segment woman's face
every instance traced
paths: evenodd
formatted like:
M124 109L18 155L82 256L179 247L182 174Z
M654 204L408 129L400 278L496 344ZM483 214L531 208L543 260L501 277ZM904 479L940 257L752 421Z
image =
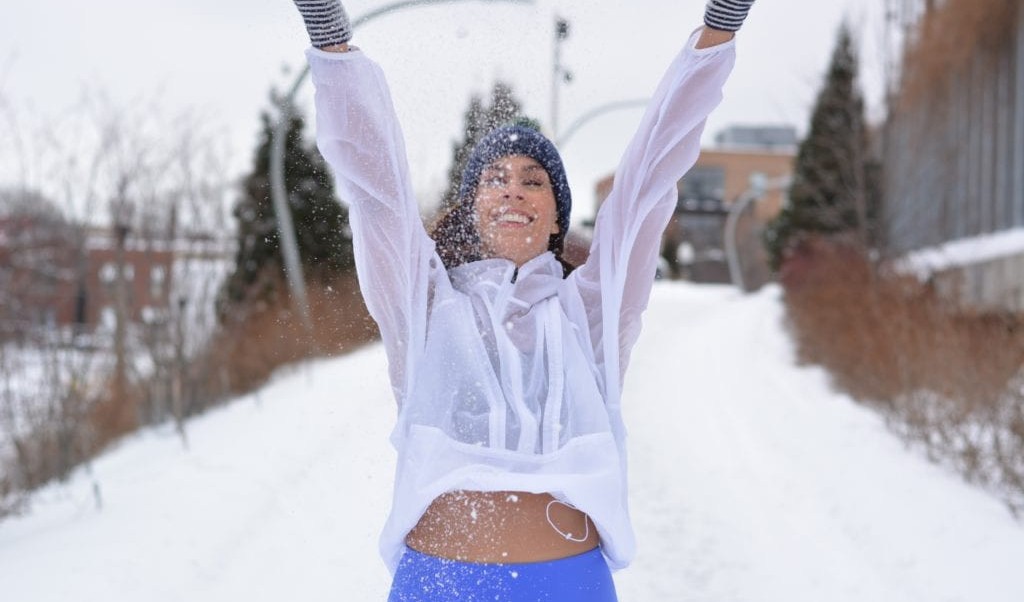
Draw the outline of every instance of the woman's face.
M476 193L474 212L484 258L505 257L520 266L548 250L549 236L559 232L554 191L549 175L537 161L527 156L513 155L495 160L482 170Z

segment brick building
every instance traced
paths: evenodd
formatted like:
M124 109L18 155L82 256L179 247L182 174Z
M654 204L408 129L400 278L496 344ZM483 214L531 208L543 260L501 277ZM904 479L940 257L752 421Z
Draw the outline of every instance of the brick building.
M174 263L196 250L195 241L173 243L163 240L143 240L126 235L121 249L116 234L109 228L84 229L66 224L47 223L37 218L9 218L0 218L0 286L4 290L0 300L0 336L23 336L41 332L64 332L89 333L113 327L117 314L119 282L124 281L125 309L129 323L143 324L160 320L170 306Z
M758 175L769 180L780 180L792 175L797 143L795 129L788 126L733 126L716 135L714 147L703 149L695 165L677 184L678 200L676 214L666 230L663 242L663 275L700 282L730 282L724 240L724 229L729 210L751 187L752 176ZM740 220L737 227L737 241L745 281L756 287L768 280L767 260L760 238L760 232L766 222L777 215L785 203L785 190L776 189L766 191ZM595 188L596 210L612 190L613 179L611 175L598 182Z
M84 295L84 299L77 299L73 313L64 314L58 324L66 325L78 322L90 331L98 326L111 327L116 316L119 263L123 264L123 274L126 298L126 314L130 322L139 323L153 321L166 311L170 303L170 282L175 253L172 245L164 241L141 241L127 236L123 250L119 251L116 238L108 229L91 232L86 247L86 265L84 286L77 286L79 296Z

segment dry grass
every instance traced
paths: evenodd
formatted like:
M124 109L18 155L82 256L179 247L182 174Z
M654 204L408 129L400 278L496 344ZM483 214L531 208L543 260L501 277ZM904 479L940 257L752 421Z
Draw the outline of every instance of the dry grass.
M908 45L903 63L903 83L899 99L904 107L913 107L921 100L934 96L938 89L944 97L952 77L965 71L974 60L986 61L998 56L1000 47L1011 42L1018 22L1019 0L943 0L922 18L914 37Z
M969 311L941 298L915 279L877 269L852 246L815 240L806 242L785 265L782 273L788 317L802 362L819 364L828 369L838 387L884 412L893 429L909 440L923 443L933 457L952 464L970 480L984 483L998 491L1014 512L1024 509L1024 315Z
M182 416L195 415L236 395L250 392L265 383L275 371L286 365L311 358L338 355L352 350L376 338L377 332L358 291L353 275L325 286L311 286L308 292L313 328L312 335L307 334L304 324L286 296L250 306L243 315L237 315L212 338L209 346L185 367ZM151 383L131 381L118 396L113 393L116 387L108 386L95 391L84 391L72 380L65 386L56 383L51 394L63 410L59 418L50 418L23 434L13 438L14 456L0 467L0 518L24 508L25 493L52 480L63 478L77 465L87 462L110 444L138 427L139 405Z
M378 332L364 305L353 275L323 286L311 286L307 294L313 328L308 334L300 315L293 308L287 295L268 302L254 303L243 316L235 316L212 341L207 351L195 361L191 371L196 388L191 397L198 400L214 400L251 391L260 386L280 367L310 358L340 355L377 338ZM277 290L287 290L282 282Z

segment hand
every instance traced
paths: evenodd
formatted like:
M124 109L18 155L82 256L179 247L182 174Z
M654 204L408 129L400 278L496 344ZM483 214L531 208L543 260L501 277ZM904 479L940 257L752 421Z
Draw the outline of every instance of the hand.
M350 23L347 15L339 0L293 0L303 19L312 45L317 48L322 48L344 44L350 40L352 36Z
M705 24L710 28L723 31L734 32L740 29L747 15L754 0L708 0L704 17Z

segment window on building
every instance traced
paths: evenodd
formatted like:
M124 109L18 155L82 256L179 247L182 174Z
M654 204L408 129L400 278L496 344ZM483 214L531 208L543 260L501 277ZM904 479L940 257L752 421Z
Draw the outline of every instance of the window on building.
M713 199L722 200L724 196L725 182L725 171L724 167L706 166L696 166L689 171L679 184L679 196L681 200L698 199Z
M166 267L159 265L152 267L149 275L150 281L150 295L155 298L163 297L164 292L164 288L166 280Z
M100 268L99 273L100 280L104 284L109 285L115 282L117 277L117 272L116 265L112 262L107 262Z
M118 271L116 262L107 262L99 269L99 277L101 282L106 285L113 285L117 280ZM134 279L134 265L130 263L125 263L123 267L124 281L129 282Z
M116 326L117 316L115 309L111 306L108 305L103 307L100 312L99 327L103 330L112 332Z

